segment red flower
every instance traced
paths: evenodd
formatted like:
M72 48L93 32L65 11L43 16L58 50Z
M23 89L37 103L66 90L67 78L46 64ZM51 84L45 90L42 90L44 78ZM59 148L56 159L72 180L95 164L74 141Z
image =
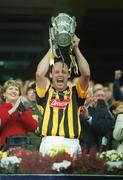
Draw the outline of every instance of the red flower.
M21 152L17 152L13 153L13 155L18 157L22 156L22 152L20 151Z

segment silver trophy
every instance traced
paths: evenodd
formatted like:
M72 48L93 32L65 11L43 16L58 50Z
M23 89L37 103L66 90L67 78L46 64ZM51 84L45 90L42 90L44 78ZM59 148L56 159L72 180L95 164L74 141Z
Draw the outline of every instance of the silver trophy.
M53 17L51 18L51 22L53 29L54 36L56 40L56 42L59 46L64 47L69 46L71 43L71 39L75 32L76 26L76 21L74 16L72 17L71 18L68 14L64 13L60 13L60 14L57 15L59 16Z
M49 33L51 41L51 45L53 56L56 58L61 57L64 63L64 56L62 54L61 49L67 48L68 46L69 50L69 54L71 61L71 67L73 66L75 70L76 71L77 71L76 69L77 67L74 56L72 54L71 42L72 38L75 33L76 27L77 26L75 17L74 16L72 17L65 13L59 13L58 16L54 17L55 16L51 17L51 27L49 29Z

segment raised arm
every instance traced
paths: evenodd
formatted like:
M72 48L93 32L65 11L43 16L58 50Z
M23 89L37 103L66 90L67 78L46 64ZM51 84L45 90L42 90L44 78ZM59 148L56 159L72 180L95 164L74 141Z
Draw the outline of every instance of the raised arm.
M38 86L43 89L44 88L47 86L48 81L46 77L46 73L48 72L50 61L50 49L49 49L45 56L41 60L38 65L37 67L36 76L36 82L37 86Z
M82 89L87 89L89 85L90 77L90 70L88 62L86 60L82 54L78 46L79 46L80 39L75 35L74 36L72 40L73 49L76 57L80 73L81 73L81 76L79 77L79 81Z

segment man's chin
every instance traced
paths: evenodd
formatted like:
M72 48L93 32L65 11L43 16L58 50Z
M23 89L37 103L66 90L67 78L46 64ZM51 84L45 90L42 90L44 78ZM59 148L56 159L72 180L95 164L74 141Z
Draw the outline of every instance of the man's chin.
M66 87L62 85L58 85L54 88L59 91L63 91Z

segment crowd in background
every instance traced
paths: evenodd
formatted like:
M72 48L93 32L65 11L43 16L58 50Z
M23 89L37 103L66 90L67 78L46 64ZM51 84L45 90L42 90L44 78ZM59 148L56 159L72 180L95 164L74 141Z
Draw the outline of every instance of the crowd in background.
M81 118L81 123L84 129L81 133L80 140L81 146L83 150L87 151L88 154L91 148L95 148L99 151L103 151L113 149L117 149L118 152L123 152L123 86L120 82L120 78L121 78L123 74L121 70L116 70L114 73L114 81L104 85L100 83L95 83L91 80L89 85L87 97L85 101L84 107L85 107L84 111L88 114L88 119L85 120L84 115L85 113L81 112L80 114ZM0 138L11 137L14 133L27 136L28 132L33 132L31 135L33 148L38 149L39 147L39 140L35 142L35 138L38 133L40 123L39 118L40 120L40 113L39 113L36 105L35 82L35 80L28 80L24 81L20 79L10 80L8 81L14 81L19 84L19 90L21 94L21 100L22 104L20 106L20 102L16 105L17 117L15 117L17 123L19 117L23 116L24 120L23 123L21 117L18 126L21 126L21 128L17 130L17 126L14 126L13 120L11 118L10 126L4 127L6 126L2 124L3 112L0 112ZM11 144L11 138L6 140L8 141L1 144L1 149L6 149L7 147L2 145L9 143ZM69 81L68 86L74 85L76 79L72 81ZM2 95L0 101L1 107L5 100L2 98L3 94ZM12 132L8 136L3 131ZM7 116L4 111L5 121L6 121ZM26 139L26 146L28 143L28 139ZM29 114L24 115L25 112ZM11 131L12 128L15 131ZM20 109L21 112L19 112L19 107ZM32 118L29 116L32 115ZM1 85L1 89L3 88ZM22 122L22 126L20 125Z

